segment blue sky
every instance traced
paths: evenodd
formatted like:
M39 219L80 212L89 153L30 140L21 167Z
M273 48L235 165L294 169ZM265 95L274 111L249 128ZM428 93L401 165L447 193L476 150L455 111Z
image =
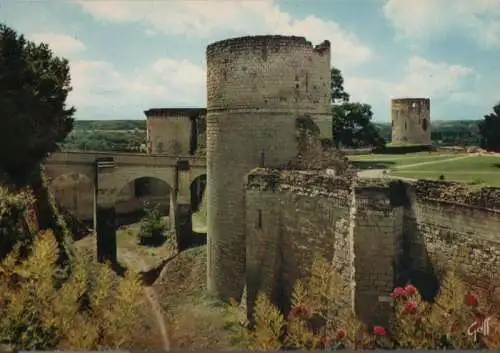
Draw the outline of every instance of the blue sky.
M389 102L394 97L431 97L431 118L435 120L473 119L482 118L500 98L500 0L249 0L116 1L95 0L73 1L28 1L0 0L0 22L6 23L35 41L49 43L56 53L69 59L74 89L68 101L77 107L77 119L144 119L142 111L154 107L205 106L205 46L211 42L231 37L260 34L284 34L303 35L316 45L326 38L332 42L332 65L343 71L346 88L353 100L372 104L376 122L390 121Z

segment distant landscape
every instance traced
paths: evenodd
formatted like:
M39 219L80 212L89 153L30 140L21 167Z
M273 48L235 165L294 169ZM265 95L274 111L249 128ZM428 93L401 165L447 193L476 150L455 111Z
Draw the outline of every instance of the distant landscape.
M76 120L75 125L73 130L61 145L62 149L77 150L92 150L124 152L139 152L143 147L146 137L146 119L142 120ZM439 121L431 122L431 136L433 144L441 146L472 146L479 145L480 141L480 137L478 129L478 123L482 120L465 120ZM391 123L374 123L381 136L389 143L391 139Z

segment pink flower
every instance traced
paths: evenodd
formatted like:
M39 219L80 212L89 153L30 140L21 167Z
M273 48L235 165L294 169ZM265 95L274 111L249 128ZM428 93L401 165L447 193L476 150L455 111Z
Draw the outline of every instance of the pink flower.
M418 291L416 287L411 284L408 284L405 288L405 292L410 296L418 293Z
M344 329L338 329L336 332L336 340L341 340L347 336L347 331Z
M404 308L404 312L410 314L414 314L417 310L417 303L414 301L408 301L407 303L406 301Z
M386 335L386 331L384 327L376 325L374 326L373 327L373 332L375 335L382 336Z
M395 299L406 296L406 292L404 288L400 287L396 287L392 292L390 295L393 299Z
M468 305L473 306L477 306L479 302L478 300L478 296L477 294L473 292L470 292L465 295L465 303Z

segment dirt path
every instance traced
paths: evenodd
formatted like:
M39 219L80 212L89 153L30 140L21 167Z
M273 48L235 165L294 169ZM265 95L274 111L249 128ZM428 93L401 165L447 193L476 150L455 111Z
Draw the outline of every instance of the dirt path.
M156 323L161 334L163 343L163 347L165 351L170 351L170 342L168 334L165 323L163 312L159 303L158 298L156 292L154 288L150 286L143 286L144 293L147 299L154 314ZM132 252L127 249L119 249L123 256L129 258L133 258L137 264L143 267L141 268L146 268L147 264L144 260Z
M154 315L157 322L158 327L161 333L163 342L163 347L165 351L170 351L170 342L167 331L162 310L159 304L158 298L156 293L153 287L149 286L144 286L144 292L149 302Z
M411 164L404 165L392 168L394 170L399 170L418 166L425 165L441 163L443 163L458 160L474 157L476 155L467 155L465 156L455 157L453 158L436 160L423 162Z

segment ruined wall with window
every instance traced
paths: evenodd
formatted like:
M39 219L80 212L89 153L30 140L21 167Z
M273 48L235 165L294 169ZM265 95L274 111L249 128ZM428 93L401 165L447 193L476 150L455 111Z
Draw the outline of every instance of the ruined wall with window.
M391 102L392 124L392 142L395 143L419 145L431 145L430 116L430 100L427 98L404 98L402 99L393 99Z
M147 141L148 153L157 154L179 155L184 156L196 154L198 149L204 149L206 144L205 125L206 109L202 108L153 108L144 112L147 118Z

